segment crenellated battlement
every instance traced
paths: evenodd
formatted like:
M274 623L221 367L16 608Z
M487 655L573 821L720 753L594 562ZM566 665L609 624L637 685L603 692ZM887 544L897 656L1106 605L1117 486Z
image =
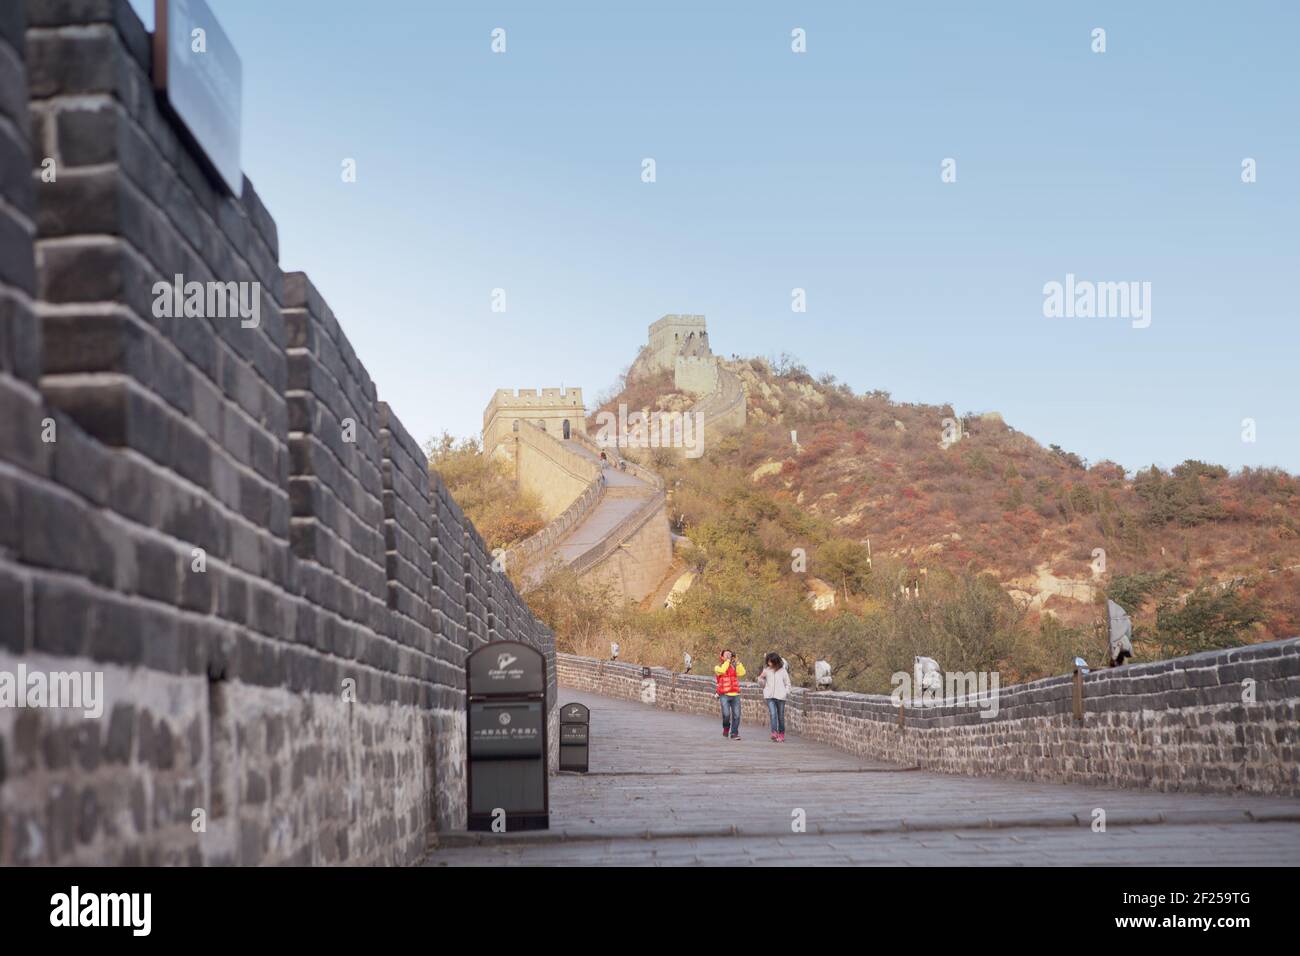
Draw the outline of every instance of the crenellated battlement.
M702 330L706 329L706 320L703 314L667 314L649 325L649 335L652 339L655 334L664 330L676 328Z
M502 446L523 422L532 422L561 440L577 433L585 434L586 413L581 388L544 387L544 388L497 389L484 410L484 452L492 453Z
M546 387L541 389L523 388L515 390L507 388L497 389L490 400L483 416L486 423L494 409L499 408L558 406L568 408L583 408L582 388L573 387L562 388Z

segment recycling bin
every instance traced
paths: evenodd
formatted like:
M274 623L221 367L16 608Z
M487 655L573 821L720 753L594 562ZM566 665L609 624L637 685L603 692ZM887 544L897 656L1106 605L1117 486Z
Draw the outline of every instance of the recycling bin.
M560 713L559 770L586 773L589 768L589 738L590 716L589 708L579 703L574 702L563 706Z
M546 662L540 651L519 642L501 641L486 644L467 657L467 754L468 828L473 831L504 832L549 828L547 759Z

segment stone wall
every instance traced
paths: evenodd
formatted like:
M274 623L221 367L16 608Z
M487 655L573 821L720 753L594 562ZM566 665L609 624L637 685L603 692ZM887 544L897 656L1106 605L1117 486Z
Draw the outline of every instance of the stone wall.
M25 64L25 14L22 2L0 4L0 400L5 406L34 399L40 375L40 330L33 303L36 287L34 251L35 199L31 175L32 151ZM19 436L10 435L15 423L0 415L0 441L13 444ZM12 534L12 526L0 524L0 535Z
M546 556L557 545L600 504L606 491L605 479L601 476L586 488L580 496L563 512L540 530L509 550L505 556L507 570L513 573L516 569L523 573L529 587L540 582L549 570L545 563Z
M1174 791L1300 795L1300 638L1088 673L1083 679L1083 718L1074 719L1072 676L1058 677L1000 688L997 716L982 718L979 707L908 705L901 715L888 696L795 689L787 708L787 730L863 756L946 773ZM623 699L650 701L659 708L710 715L718 713L710 662L700 662L707 675L684 675L653 667L645 679L640 666L559 654L560 685ZM757 684L743 683L742 720L759 734L767 727L766 708Z
M0 670L102 674L102 717L85 717L80 709L0 707L0 863L408 863L423 854L435 830L464 827L464 655L490 639L520 639L553 656L554 637L528 611L397 417L383 401L332 311L304 274L280 272L276 226L247 180L238 198L220 191L160 111L150 83L150 38L125 0L5 0L0 20ZM258 319L166 315L157 283L187 281L257 284ZM53 160L54 180L41 177L45 157Z
M575 560L569 567L591 580L599 582L608 590L626 600L641 601L661 585L671 565L673 556L671 532L666 507L666 496L661 490L645 499L638 509L617 525L605 539Z
M639 601L657 588L672 562L672 545L663 480L649 469L623 458L615 448L602 449L585 434L574 434L572 445L583 446L590 455L583 455L535 426L524 424L516 437L520 485L539 494L549 490L559 504L564 487L574 490L578 479L588 480L565 510L549 521L545 527L508 552L505 565L526 590L538 586L553 569L557 557L553 549L611 498L641 499L634 509L606 528L602 536L579 555L566 557L568 569L588 579L595 579L621 597ZM610 485L597 456L607 454L611 473L626 474L644 481L646 486Z
M696 403L690 410L691 415L699 415L704 424L704 441L705 451L723 438L728 432L743 428L747 419L747 405L744 384L737 374L720 363L717 367L717 389Z
M532 424L526 423L506 443L514 449L517 482L520 489L537 497L541 504L542 515L547 522L555 520L592 488L600 484L601 472L599 464L578 453L547 432Z
M718 360L713 356L684 356L680 355L675 358L674 373L674 386L677 390L701 396L707 395L718 389Z

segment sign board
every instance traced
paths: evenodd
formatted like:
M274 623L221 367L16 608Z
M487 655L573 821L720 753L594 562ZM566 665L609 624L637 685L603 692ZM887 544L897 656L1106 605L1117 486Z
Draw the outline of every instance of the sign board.
M505 695L510 696L544 694L546 689L544 656L534 648L518 642L498 641L484 646L471 654L468 662L467 691L470 697Z
M155 0L155 25L153 55L153 86L214 175L237 197L242 194L241 128L242 110L242 62L205 0Z
M571 722L585 724L589 723L589 709L584 704L573 702L562 707L560 719L562 723L567 723Z
M469 756L473 759L497 759L537 756L541 751L544 717L542 702L535 700L525 701L491 701L471 703L469 721Z
M560 739L561 745L585 745L589 743L589 724L562 724L560 728L561 734Z

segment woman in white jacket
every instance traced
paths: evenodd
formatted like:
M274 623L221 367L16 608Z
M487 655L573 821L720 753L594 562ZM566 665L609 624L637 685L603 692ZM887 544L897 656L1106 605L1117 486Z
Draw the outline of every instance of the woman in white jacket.
M791 688L791 679L781 656L776 653L770 653L766 656L764 668L757 679L763 690L764 696L769 712L771 732L770 739L774 742L784 742L785 732L785 707Z

